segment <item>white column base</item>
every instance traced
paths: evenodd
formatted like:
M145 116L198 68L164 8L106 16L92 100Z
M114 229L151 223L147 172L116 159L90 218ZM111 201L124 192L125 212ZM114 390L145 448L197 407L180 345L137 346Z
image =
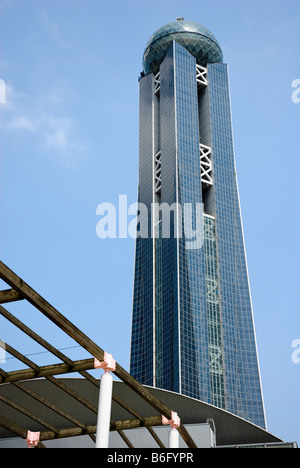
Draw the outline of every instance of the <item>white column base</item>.
M179 448L179 433L177 429L176 428L172 428L169 434L169 448Z
M113 376L109 373L104 373L101 378L99 398L98 414L97 419L96 448L108 448L109 442L110 421L111 413L112 394L113 380Z

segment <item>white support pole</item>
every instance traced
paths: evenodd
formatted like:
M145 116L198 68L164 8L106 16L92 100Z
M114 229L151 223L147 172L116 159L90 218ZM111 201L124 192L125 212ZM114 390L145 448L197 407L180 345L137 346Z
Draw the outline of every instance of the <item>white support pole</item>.
M180 425L180 419L176 413L172 411L171 414L171 418L169 421L166 417L162 416L162 424L165 425L170 425L171 429L169 435L169 448L179 448L179 433L177 429Z
M100 383L99 401L98 410L97 423L96 444L96 448L108 448L109 444L110 421L111 413L112 396L113 382L113 375L109 372L115 370L116 363L113 359L111 355L104 353L104 361L100 362L96 359L94 364L95 368L102 368L105 370L105 374L102 375Z
M99 400L97 422L96 448L108 448L109 440L110 423L111 409L112 396L113 378L110 373L106 373L102 375L100 385Z
M169 447L170 449L175 448L179 448L179 433L177 429L175 428L171 428L169 435Z

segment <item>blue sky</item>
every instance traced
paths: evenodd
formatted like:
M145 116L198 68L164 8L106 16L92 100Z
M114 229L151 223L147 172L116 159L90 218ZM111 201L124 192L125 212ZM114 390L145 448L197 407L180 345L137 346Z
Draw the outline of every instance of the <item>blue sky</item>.
M134 239L99 239L96 234L96 207L103 202L117 203L120 193L128 196L128 205L136 201L138 173L138 76L142 69L142 56L145 45L154 31L179 16L202 24L213 32L221 44L225 61L229 66L236 161L263 390L269 431L287 440L300 442L299 415L300 364L292 362L292 341L300 339L299 288L299 132L300 104L292 101L293 81L300 78L300 5L298 0L273 1L215 0L106 1L98 0L0 0L1 27L0 78L6 83L6 104L0 104L1 152L0 173L1 259L5 263L104 349L111 353L122 366L128 369L129 361L134 255ZM34 316L24 304L18 303L7 307L60 349L72 345L62 335L51 333L48 324ZM16 333L0 318L0 337L27 354L38 352L37 346L23 338L16 343ZM6 368L21 365L7 358Z

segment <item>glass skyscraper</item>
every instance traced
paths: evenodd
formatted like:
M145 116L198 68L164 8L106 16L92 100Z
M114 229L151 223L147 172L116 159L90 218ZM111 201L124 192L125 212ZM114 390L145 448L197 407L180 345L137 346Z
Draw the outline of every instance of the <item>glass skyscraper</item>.
M138 201L143 208L137 213L147 213L147 229L141 229L141 217L138 216L135 263L130 372L140 383L184 394L222 408L265 428L265 418L244 244L234 156L228 72L220 46L213 34L200 24L180 19L161 28L153 34L146 46L143 59L143 71L139 79L140 92L139 167Z

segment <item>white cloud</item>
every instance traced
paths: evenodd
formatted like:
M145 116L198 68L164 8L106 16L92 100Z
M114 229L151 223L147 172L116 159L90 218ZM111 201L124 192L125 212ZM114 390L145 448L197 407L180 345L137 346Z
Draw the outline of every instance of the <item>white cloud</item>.
M59 130L54 133L45 135L45 141L47 145L59 148L67 148L69 145L68 140L66 134L63 130Z
M87 150L87 145L79 141L76 137L76 124L72 120L67 118L61 119L53 118L55 117L51 116L50 120L48 115L44 120L43 128L44 132L43 145L44 149L49 150L53 150L67 154L75 156L84 155Z
M28 134L33 138L32 142L39 152L51 154L68 164L78 164L87 155L88 143L81 141L78 123L68 115L62 114L61 105L62 100L58 94L54 95L54 91L49 92L38 96L22 94L15 91L11 86L7 86L7 97L6 104L2 105L2 109L0 124L1 129L10 133L17 132L19 137L23 134Z
M63 44L61 32L59 27L57 23L51 19L49 17L46 13L47 12L43 12L42 17L42 21L44 26L46 30L53 39L57 42L61 44Z
M7 129L24 130L36 131L38 129L37 128L34 122L29 118L25 116L20 116L13 118L7 122L5 126Z

